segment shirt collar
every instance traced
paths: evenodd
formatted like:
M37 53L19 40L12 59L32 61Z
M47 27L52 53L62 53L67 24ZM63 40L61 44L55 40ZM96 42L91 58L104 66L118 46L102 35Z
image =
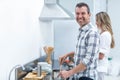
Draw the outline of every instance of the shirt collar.
M87 24L81 28L79 28L79 31L84 31L85 32L91 28L92 24L90 23Z

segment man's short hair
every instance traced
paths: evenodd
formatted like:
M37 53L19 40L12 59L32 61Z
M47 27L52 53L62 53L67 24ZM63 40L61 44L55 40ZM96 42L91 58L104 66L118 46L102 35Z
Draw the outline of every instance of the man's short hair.
M88 15L90 13L90 9L88 5L88 4L81 2L83 3L79 3L75 6L80 8L84 6L88 8L87 9Z

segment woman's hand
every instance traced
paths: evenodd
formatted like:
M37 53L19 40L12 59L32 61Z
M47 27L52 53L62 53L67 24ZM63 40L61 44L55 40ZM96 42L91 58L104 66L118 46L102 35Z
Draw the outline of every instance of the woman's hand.
M104 58L104 54L103 53L99 53L99 59L102 60Z

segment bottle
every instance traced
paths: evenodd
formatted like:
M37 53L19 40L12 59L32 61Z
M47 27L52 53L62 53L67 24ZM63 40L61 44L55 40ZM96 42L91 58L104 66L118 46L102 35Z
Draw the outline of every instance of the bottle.
M108 66L108 70L107 75L112 75L112 67L113 69L112 60L112 56L110 56L109 58L108 56L108 61L109 65Z
M39 63L37 66L38 70L37 68L37 76L40 77L41 75L41 65Z

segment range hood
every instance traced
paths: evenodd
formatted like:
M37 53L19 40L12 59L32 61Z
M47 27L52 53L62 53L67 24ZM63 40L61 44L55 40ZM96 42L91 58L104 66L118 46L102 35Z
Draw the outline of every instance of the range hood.
M62 7L58 2L58 0L44 0L44 5L42 11L40 15L40 20L52 20L56 19L54 20L59 19L73 19L74 17L72 13L70 12L69 12Z

